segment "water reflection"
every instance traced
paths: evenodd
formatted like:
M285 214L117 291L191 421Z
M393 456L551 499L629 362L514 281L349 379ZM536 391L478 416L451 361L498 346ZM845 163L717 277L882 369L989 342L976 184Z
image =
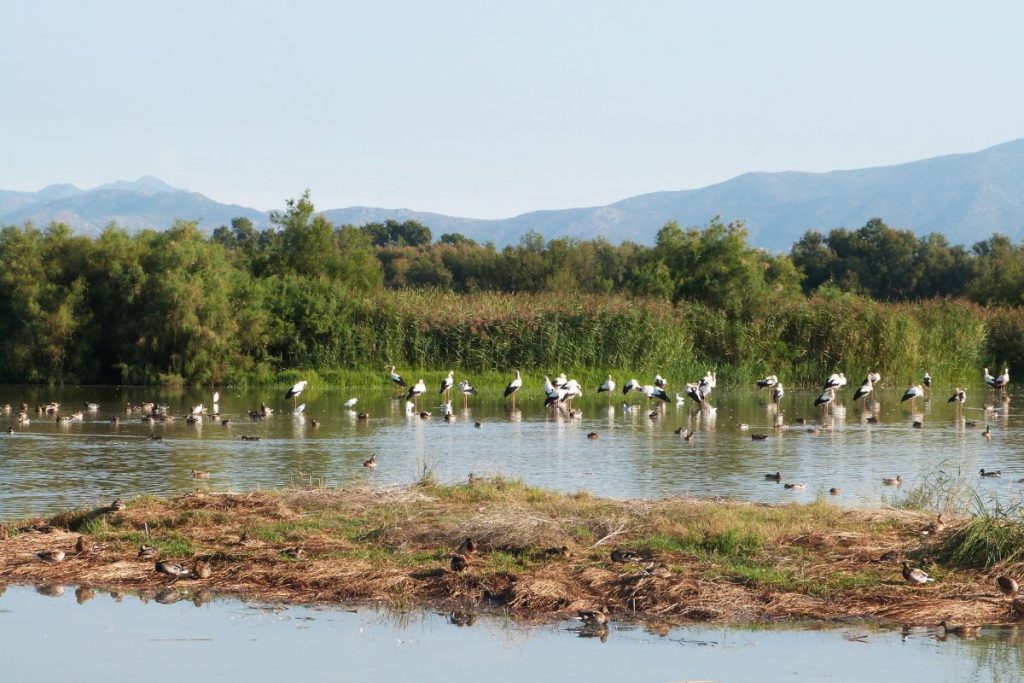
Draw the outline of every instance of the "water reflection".
M47 588L48 600L23 587L12 587L0 600L0 638L5 644L4 674L6 680L39 680L39 642L51 642L44 661L49 670L73 672L71 678L81 681L121 680L126 670L155 670L163 677L195 677L238 680L323 679L343 671L346 680L412 680L428 672L447 681L598 680L668 680L849 681L914 680L965 682L1019 679L1024 641L1019 628L984 629L974 638L943 637L936 628L881 629L856 623L838 628L673 628L665 624L636 625L619 621L597 629L568 622L530 628L468 607L440 613L297 607L248 603L170 588L155 594L110 593L111 600L90 599L102 591L76 588L74 598L57 586ZM116 656L96 656L97 635L117 643Z
M203 392L106 387L43 388L0 386L0 403L40 405L52 400L70 407L96 401L100 408L66 424L45 416L17 425L15 410L5 417L15 433L0 435L0 506L7 516L38 514L72 506L105 503L117 496L188 491L196 487L247 489L318 480L329 486L408 484L429 470L441 481L463 481L470 471L483 476L502 474L563 491L592 490L595 494L623 498L710 494L768 502L810 501L838 486L843 493L828 500L847 506L871 506L898 501L939 470L976 488L983 497L1016 502L1024 489L1017 481L1024 476L1024 453L1013 447L1024 418L1001 400L984 409L978 397L960 409L942 399L900 404L900 391L877 388L866 405L843 392L827 413L812 407L816 392L789 389L778 406L748 389L717 389L710 405L699 409L688 403L654 406L633 393L626 402L588 394L574 405L579 415L549 412L528 386L520 392L516 409L486 392L456 410L457 420L445 422L433 396L421 396L420 410L406 412L404 397L392 401L389 389L307 389L305 414L294 416L290 402L266 390L221 392L219 417L188 424L184 416L209 397ZM144 421L138 411L125 415L125 404L168 404L171 419ZM786 481L807 482L806 489L789 489L763 481L763 473L779 471ZM880 478L901 474L905 483L898 492L883 487ZM1002 471L1003 477L982 480L975 475L980 468ZM375 451L381 466L371 471L361 463ZM355 393L360 397L359 412L342 404ZM210 472L210 478L196 481L191 470ZM985 398L984 389L973 388L970 395ZM261 403L274 412L262 418ZM752 441L751 434L766 435L764 441ZM981 437L987 424L992 438Z

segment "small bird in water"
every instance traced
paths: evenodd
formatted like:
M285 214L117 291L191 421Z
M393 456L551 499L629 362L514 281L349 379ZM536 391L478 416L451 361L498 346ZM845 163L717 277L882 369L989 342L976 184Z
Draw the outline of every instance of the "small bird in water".
M829 489L829 494L833 496L837 496L841 494L841 489L838 487L833 487Z
M65 558L65 552L58 549L48 550L40 551L36 553L37 558L45 562L54 563L62 562Z
M882 483L887 486L898 486L902 484L902 478L900 474L895 477L882 477Z
M983 438L987 440L991 440L991 435L990 426L986 423L985 429L982 433Z
M599 625L607 624L609 620L606 607L599 610L580 610L577 614L576 619L586 624Z
M901 564L901 573L904 579L909 583L917 585L921 585L935 581L925 571L919 568L912 568L909 562L905 560Z
M778 471L773 474L769 473L764 475L765 480L770 480L778 482L782 481L781 473Z
M600 438L600 437L599 433L595 432L591 432L587 434L587 438L592 440L596 440Z
M372 453L369 459L368 459L363 462L363 466L367 468L373 469L377 467L376 457L376 453Z
M260 441L261 437L257 436L242 435L241 438L242 441Z
M977 625L963 624L951 624L946 620L942 620L938 625L942 627L945 634L949 634L951 633L960 637L973 637L977 635L979 628Z
M203 471L192 469L191 474L192 478L199 479L205 479L210 477L210 471Z
M766 434L751 434L751 440L766 440L769 436Z
M791 482L784 484L784 488L789 489L802 489L806 488L806 484L802 482Z
M979 474L982 477L1001 477L1001 470L996 470L992 471L992 470L987 471L983 468L981 468Z

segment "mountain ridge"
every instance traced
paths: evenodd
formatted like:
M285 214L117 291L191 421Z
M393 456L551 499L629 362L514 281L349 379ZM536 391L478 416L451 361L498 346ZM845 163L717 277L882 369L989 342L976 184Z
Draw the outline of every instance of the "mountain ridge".
M819 173L799 171L749 172L702 188L656 191L627 197L607 205L531 211L504 219L477 219L416 210L357 206L323 210L323 215L337 224L359 225L387 220L415 220L429 226L435 238L454 231L481 242L493 242L499 247L517 242L526 232L538 232L548 239L567 237L584 239L602 237L614 243L626 240L650 244L663 224L673 220L684 226L701 226L717 215L726 221L744 220L753 245L784 252L809 228L824 232L837 227L857 228L876 216L893 226L921 233L942 232L950 242L969 245L998 231L1018 240L1024 237L1024 137L972 152L948 154L894 165L859 169L840 169ZM153 176L143 176L134 181L115 181L86 191L67 183L50 185L37 192L0 190L0 223L7 225L30 221L41 225L57 220L69 223L76 231L94 234L113 221L129 229L170 227L175 219L196 220L208 231L237 217L247 217L260 227L269 225L269 212L216 201L200 193L172 186Z

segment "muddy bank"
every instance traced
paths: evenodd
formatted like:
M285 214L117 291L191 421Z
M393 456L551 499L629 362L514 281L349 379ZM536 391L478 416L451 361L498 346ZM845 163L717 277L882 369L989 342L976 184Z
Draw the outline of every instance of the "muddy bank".
M462 485L427 484L397 488L318 489L239 493L200 492L167 499L143 497L128 501L124 510L77 510L49 518L5 522L0 533L0 580L19 583L66 584L120 590L218 592L254 599L300 603L380 601L403 609L420 606L472 610L498 606L525 620L545 620L574 615L579 610L607 610L611 617L668 623L865 618L931 626L943 619L976 624L1007 623L1024 616L1022 605L999 594L993 573L957 569L932 561L958 524L954 520L935 530L933 517L903 510L850 511L824 503L778 506L707 500L614 501L583 494L563 495L507 480L478 480ZM926 568L935 581L922 586L909 585L900 574L902 559ZM177 578L155 570L156 559L177 563L196 572ZM39 559L47 550L65 553L60 562ZM156 550L139 555L143 544Z

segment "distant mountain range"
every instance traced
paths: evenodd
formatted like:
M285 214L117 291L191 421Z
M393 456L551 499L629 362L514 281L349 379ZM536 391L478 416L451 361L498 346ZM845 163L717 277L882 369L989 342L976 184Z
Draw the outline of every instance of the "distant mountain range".
M548 238L563 237L591 238L602 236L615 244L626 239L651 244L659 228L672 219L684 226L701 226L717 214L726 220L744 219L754 244L774 251L786 251L808 229L857 228L873 217L881 217L892 227L945 234L951 242L969 245L998 231L1018 240L1024 237L1024 142L1023 138L973 153L950 155L886 167L816 173L790 172L750 173L701 189L657 192L627 198L606 206L536 211L504 219L473 219L402 209L351 207L323 211L333 223L358 225L387 219L419 221L429 226L436 238L447 232L459 232L478 241L504 245L517 242L526 232L536 231ZM175 219L198 220L207 231L242 215L260 226L268 225L268 213L246 207L219 203L199 193L173 187L147 175L133 182L119 181L88 190L65 184L51 185L35 193L0 190L0 224L65 222L80 232L94 234L113 221L128 229L169 227Z

